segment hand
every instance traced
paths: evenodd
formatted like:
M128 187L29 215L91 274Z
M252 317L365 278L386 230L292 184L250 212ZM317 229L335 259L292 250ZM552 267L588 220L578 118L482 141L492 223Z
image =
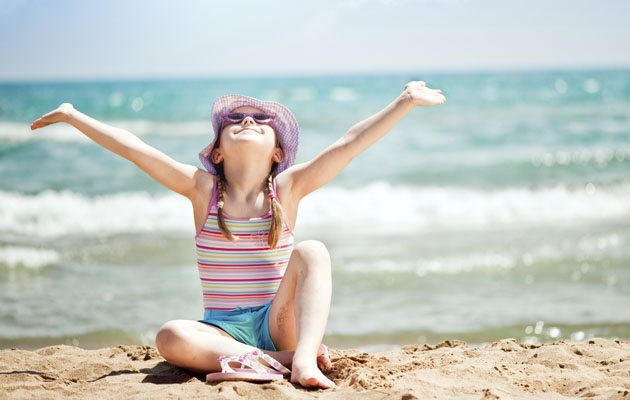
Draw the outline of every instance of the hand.
M446 99L441 90L432 89L427 87L425 81L412 81L407 83L404 88L405 94L412 105L417 106L430 106L442 104L446 101Z
M74 108L72 104L68 103L62 103L59 107L52 111L44 115L35 121L31 125L31 130L33 130L49 125L59 122L66 122L70 113Z

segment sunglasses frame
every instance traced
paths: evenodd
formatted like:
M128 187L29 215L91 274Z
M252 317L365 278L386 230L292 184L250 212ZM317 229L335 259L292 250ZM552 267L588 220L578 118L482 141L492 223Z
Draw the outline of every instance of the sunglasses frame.
M252 117L257 124L262 124L271 125L275 119L276 115L264 112L253 112L249 113L245 112L228 112L220 114L222 122L221 129L226 126L226 121L229 124L238 124L242 122L248 116ZM242 114L244 118L236 122L227 117L231 114ZM260 121L253 116L259 114L264 114L269 116L269 120L265 121Z

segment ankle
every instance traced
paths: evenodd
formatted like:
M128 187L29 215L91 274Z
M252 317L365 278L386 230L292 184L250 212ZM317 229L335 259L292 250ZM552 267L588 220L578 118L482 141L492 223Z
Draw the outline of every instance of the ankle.
M292 361L293 365L306 365L315 364L316 366L317 355L315 354L311 354L309 351L308 353L304 352L298 353L297 350L293 356Z
M267 354L279 362L283 365L288 368L291 368L292 363L293 359L294 353L293 351L288 351L284 350L286 351L265 351L263 352Z

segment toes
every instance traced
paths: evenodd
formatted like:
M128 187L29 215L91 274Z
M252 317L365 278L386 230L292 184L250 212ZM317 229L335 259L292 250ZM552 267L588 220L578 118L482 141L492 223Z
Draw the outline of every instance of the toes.
M331 380L326 378L325 382L328 386L328 387L332 388L336 387L336 384Z
M291 378L291 382L302 386L308 388L320 388L327 389L331 388L336 387L335 383L323 375L320 376L311 376L307 378L303 379L297 379Z
M326 383L319 380L315 377L312 377L304 379L291 380L292 383L298 384L306 388L326 388L330 387L326 385Z
M302 384L302 386L309 387L317 387L325 389L331 388L335 386L335 384L331 381L330 380L325 378L321 380L316 378L317 377L313 377L308 379Z
M330 360L327 356L321 356L317 358L318 366L318 367L323 370L328 370L332 368L332 364Z
M321 368L328 369L332 368L332 364L329 357L329 354L327 346L323 344L321 344L320 348L321 352L322 353L317 356L318 366Z

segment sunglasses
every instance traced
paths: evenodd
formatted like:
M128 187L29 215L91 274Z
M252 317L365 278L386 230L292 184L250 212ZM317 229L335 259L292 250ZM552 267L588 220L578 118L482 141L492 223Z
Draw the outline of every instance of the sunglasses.
M252 117L258 124L271 124L275 116L269 114L257 112L253 113L233 112L231 113L227 113L222 115L222 126L225 126L225 122L226 123L236 124L241 122L248 116Z

